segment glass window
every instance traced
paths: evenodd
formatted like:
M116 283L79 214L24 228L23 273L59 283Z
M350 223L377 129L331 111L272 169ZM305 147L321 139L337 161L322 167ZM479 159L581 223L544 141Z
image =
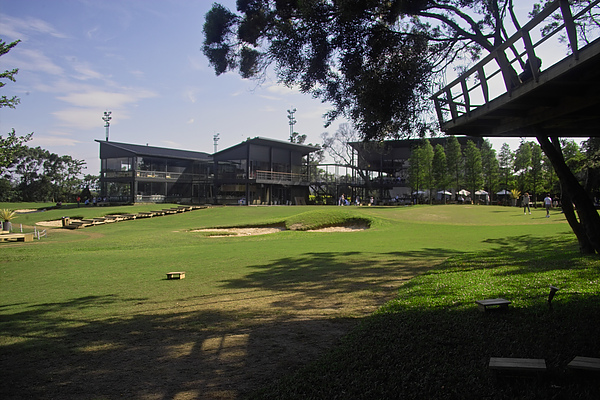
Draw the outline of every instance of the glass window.
M132 158L109 158L104 160L102 164L105 171L113 171L111 172L120 171L132 171Z

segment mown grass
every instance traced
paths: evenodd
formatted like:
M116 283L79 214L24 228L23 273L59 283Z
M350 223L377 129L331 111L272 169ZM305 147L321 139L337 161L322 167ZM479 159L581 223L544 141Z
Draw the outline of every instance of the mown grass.
M283 346L267 350L257 344L263 328L276 332L284 327L302 328L292 342L306 350L320 345L310 334L314 321L360 319L390 301L329 355L300 374L262 392L256 397L277 398L393 398L454 398L503 393L490 378L485 365L490 356L533 356L546 358L557 380L563 377L564 360L573 355L598 355L596 293L599 261L578 256L569 226L558 211L547 220L542 209L524 217L517 208L473 206L397 207L221 207L170 216L115 223L72 231L51 229L47 238L32 243L0 244L0 348L11 369L5 369L0 391L4 398L115 398L125 386L128 398L183 398L186 391L224 385L244 370L254 385L267 382L286 371L280 366L266 376L257 376L268 354L269 360L306 359ZM280 224L313 227L352 223L358 220L368 223L370 230L348 233L288 231L253 237L210 237L192 231L201 228ZM150 211L168 206L149 205L108 208L72 207L19 216L26 229L33 229L33 223L84 213L86 218L119 212ZM209 361L204 350L215 337L251 337L239 350L243 361L230 367ZM473 299L502 296L514 301L508 313L481 314L475 310ZM142 365L153 365L169 377L169 386L148 376ZM549 283L561 287L551 313L544 302ZM186 270L184 281L166 281L165 272ZM174 349L190 346L193 350L190 357L173 356ZM563 384L555 379L550 384L534 385L539 391ZM542 339L547 325L551 326L549 338ZM106 382L125 382L108 388ZM277 335L262 342L277 342ZM534 397L540 391L525 392Z
M387 303L344 340L342 344L320 360L300 372L256 393L252 398L267 399L319 399L323 398L382 399L400 398L407 399L536 399L559 398L600 399L600 386L595 375L581 375L568 370L566 366L576 356L600 357L600 292L600 260L596 257L581 257L569 235L558 235L554 238L541 240L527 236L512 236L494 242L500 245L490 250L454 256L436 268L413 279L400 287L397 298ZM543 377L496 377L487 368L490 357L544 358L549 372ZM502 297L512 300L510 310L482 313L476 310L474 300ZM550 284L561 287L550 307L547 301Z

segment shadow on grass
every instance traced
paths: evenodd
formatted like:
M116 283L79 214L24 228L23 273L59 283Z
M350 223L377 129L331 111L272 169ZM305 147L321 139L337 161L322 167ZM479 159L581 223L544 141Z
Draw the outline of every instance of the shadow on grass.
M325 290L350 291L354 289L357 282L362 282L367 287L378 288L397 281L399 277L410 277L423 272L442 262L445 258L462 253L452 250L431 248L413 251L378 253L367 254L360 252L332 252L306 253L300 257L286 257L278 259L270 263L262 263L249 266L249 270L254 270L242 278L223 281L223 286L231 289L254 288L258 287L276 290L299 290L316 291Z
M14 313L7 307L0 316L0 328L3 344L1 348L4 368L0 385L0 396L4 399L36 398L87 399L138 398L166 399L205 398L240 398L318 358L357 324L358 320L345 315L365 315L365 309L373 310L394 295L400 283L440 262L449 252L443 249L429 249L419 251L364 255L356 252L338 253L308 253L296 258L286 256L267 265L253 265L243 279L222 282L232 295L193 297L182 299L190 306L178 309L176 305L165 305L158 313L117 315L111 318L90 318L95 308L116 308L153 299L127 299L114 296L88 296L60 303L39 304ZM247 307L251 301L260 301L264 308L257 311Z
M566 366L577 355L597 357L600 353L600 344L597 339L600 332L597 316L600 311L600 298L596 296L572 302L557 304L552 312L542 306L524 310L512 309L507 312L481 313L474 308L457 310L415 309L392 313L382 313L369 318L357 329L344 339L343 343L325 357L300 372L254 394L254 399L304 399L308 398L389 399L593 399L600 398L600 387L595 376L581 375L568 370ZM491 357L544 358L547 364L547 372L543 376L497 377L487 368Z
M383 302L381 297L356 294L394 292L403 280L437 266L427 277L439 276L441 283L453 272L486 269L502 276L507 261L524 274L560 267L549 262L548 247L572 267L582 259L574 257L574 243L554 243L527 236L498 241L495 250L473 256L440 249L366 254L352 253L307 253L301 257L285 257L267 264L251 266L245 278L222 281L224 288L251 294L259 290L287 293L287 297L263 296L269 304L267 319L242 306L192 310L172 304L153 314L132 314L94 320L81 311L94 307L118 307L122 303L152 301L148 299L126 299L115 296L88 296L61 303L42 304L12 313L9 306L0 315L2 373L0 397L4 399L34 398L39 399L227 399L244 398L257 389L281 377L285 380L256 394L257 398L457 398L568 398L570 394L582 399L595 399L600 393L596 382L574 380L564 368L575 355L598 357L600 351L599 296L591 294L561 293L551 313L544 303L524 303L523 307L513 307L506 313L479 313L474 306L451 304L457 289L443 287L441 291L414 291L411 297L450 298L440 306L427 304L408 307L392 305L367 320L324 358L319 358L358 323L353 318L303 318L301 312L294 317L281 312L343 307L347 298L359 309ZM545 357L550 371L545 379L503 383L495 381L486 368L490 357ZM299 374L291 374L313 360L320 360ZM210 304L211 297L194 299L200 304ZM418 285L408 282L401 290L413 290ZM441 257L453 256L452 261L439 265Z
M235 312L205 311L170 312L160 315L132 315L99 320L78 320L76 311L86 307L99 307L118 304L127 300L112 296L83 297L62 303L44 304L19 313L2 315L0 320L2 372L0 383L0 398L5 399L117 399L231 399L238 398L318 357L357 324L355 320L305 320L273 319L265 323L256 321L240 325L238 320L243 317Z
M457 255L434 270L425 273L402 286L398 298L388 303L374 315L364 319L360 327L344 338L343 343L317 362L273 385L255 393L251 398L264 399L346 398L357 399L483 399L595 399L600 398L598 376L582 375L569 370L566 365L576 356L600 357L600 306L598 257L581 257L572 239L554 241L526 236L521 236L494 241L499 247L479 254ZM542 358L546 360L548 372L540 377L496 377L488 368L490 357ZM486 298L485 293L497 296L508 294L513 303L506 312L480 313L472 300ZM552 309L547 304L548 289L547 279L565 279L563 288L554 299Z

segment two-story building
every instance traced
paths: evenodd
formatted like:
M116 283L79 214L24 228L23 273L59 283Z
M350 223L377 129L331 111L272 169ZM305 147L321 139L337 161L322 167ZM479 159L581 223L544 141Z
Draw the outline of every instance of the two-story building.
M207 153L97 140L100 145L101 170L100 175L100 196L111 202L166 202L226 204L305 204L308 199L309 176L308 169L308 155L317 148L281 141L257 137L211 155Z

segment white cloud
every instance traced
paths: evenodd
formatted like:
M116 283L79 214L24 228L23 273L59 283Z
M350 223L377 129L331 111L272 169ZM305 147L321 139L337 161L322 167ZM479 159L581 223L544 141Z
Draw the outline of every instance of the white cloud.
M197 95L198 90L194 89L188 89L185 93L185 98L186 98L192 103L196 103L197 101Z
M101 108L94 109L92 108L68 108L51 113L61 122L61 125L79 129L92 129L101 126L102 122L101 118L105 109ZM119 119L128 119L128 115L120 111L119 115Z
M158 96L157 94L149 90L143 89L123 88L113 91L108 91L88 86L82 91L71 91L62 96L57 96L57 99L68 103L71 107L51 113L58 119L60 124L64 126L80 129L93 129L99 126L101 117L106 109L114 112L118 112L120 120L129 119L128 107L135 106L139 100ZM73 89L73 86L68 85L69 89ZM112 120L111 125L116 122Z
M83 142L69 136L65 136L68 134L58 133L55 137L55 135L44 136L34 135L34 136L31 142L31 146L39 146L43 148L51 147L56 146L74 146Z
M62 75L64 72L63 68L54 63L51 59L39 51L28 49L18 49L20 50L13 55L14 61L19 67L19 69L47 73L53 75Z
M320 107L315 107L314 109L312 106L310 110L304 111L299 110L297 117L299 119L323 119L323 115L331 108L325 105L321 105Z
M188 120L187 123L188 124L193 124L195 120L193 119L195 118L192 118Z
M165 140L161 141L161 142L165 147L172 148L181 148L182 146L177 142Z
M0 36L15 39L21 39L25 41L29 39L29 34L36 34L49 35L58 38L69 38L66 34L62 33L46 22L40 19L31 17L25 18L20 18L9 16L5 14L0 14Z
M272 96L264 95L260 94L259 97L267 100L278 101L282 100L281 97Z
M75 71L80 75L75 77L78 79L84 80L93 79L104 79L105 77L104 75L98 72L94 71L88 63L80 62L75 62L72 66Z
M129 104L135 103L140 100L146 98L156 97L156 93L143 89L120 89L128 93L123 93L98 90L94 90L82 92L73 92L66 95L57 97L57 99L64 101L72 105L80 107L105 108L116 109L121 108Z
M133 70L129 72L138 79L140 79L144 77L145 75L144 71L138 70Z
M270 85L265 89L269 92L279 95L300 94L298 87L290 88L284 85L272 84L274 85Z
M97 32L101 29L97 26L94 27L89 29L86 33L86 37L89 39L95 39Z
M188 55L188 63L191 69L195 71L203 71L208 69L206 66L206 59L203 57L199 55L195 55L195 56Z

